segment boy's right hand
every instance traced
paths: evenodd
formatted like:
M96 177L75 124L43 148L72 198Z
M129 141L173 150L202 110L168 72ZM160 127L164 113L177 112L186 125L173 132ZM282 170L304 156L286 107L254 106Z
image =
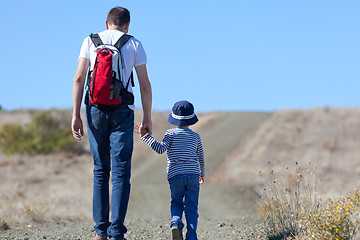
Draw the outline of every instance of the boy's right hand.
M140 123L137 123L135 126L135 131L140 134Z
M204 178L203 177L199 177L199 184L203 184L204 182Z

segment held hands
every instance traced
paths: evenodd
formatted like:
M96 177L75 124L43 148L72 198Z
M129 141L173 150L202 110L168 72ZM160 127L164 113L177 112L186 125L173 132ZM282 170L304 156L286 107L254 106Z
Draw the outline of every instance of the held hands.
M142 123L137 123L135 129L136 132L140 134L140 137L146 137L152 133L152 128L151 123L149 124L144 122Z
M199 177L199 184L203 184L204 182L204 178L203 177Z

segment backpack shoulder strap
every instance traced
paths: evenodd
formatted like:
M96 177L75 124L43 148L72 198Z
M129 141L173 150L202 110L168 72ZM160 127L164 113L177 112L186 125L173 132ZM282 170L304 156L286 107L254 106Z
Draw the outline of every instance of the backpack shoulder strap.
M99 35L97 34L90 34L89 36L93 43L95 47L98 47L99 45L103 45L103 43Z
M114 45L114 46L120 50L129 40L129 39L133 37L133 36L127 34L123 34L119 39Z
M121 50L121 49L133 36L127 34L123 34L119 39L114 45L117 49ZM127 90L130 81L133 88L135 85L134 83L133 72L131 72L130 79L130 80L127 85L126 88Z

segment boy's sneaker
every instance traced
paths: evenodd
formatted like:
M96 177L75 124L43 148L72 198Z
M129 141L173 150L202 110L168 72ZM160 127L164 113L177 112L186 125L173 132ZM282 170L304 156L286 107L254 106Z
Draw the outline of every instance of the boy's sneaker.
M182 231L177 223L173 223L175 224L172 224L171 228L172 236L172 240L183 240Z
M96 233L95 232L94 240L107 240L107 236L103 235L99 235Z

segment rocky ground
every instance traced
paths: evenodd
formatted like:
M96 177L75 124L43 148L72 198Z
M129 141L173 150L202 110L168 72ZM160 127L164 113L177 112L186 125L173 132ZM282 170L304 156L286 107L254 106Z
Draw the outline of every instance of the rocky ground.
M58 240L62 239L77 240L88 240L93 238L94 234L92 227L93 223L89 221L85 222L52 223L39 225L29 225L25 227L14 228L1 234L0 238L4 240L16 240L39 239ZM255 218L249 219L240 218L230 219L205 219L200 217L199 224L198 235L199 239L222 239L226 240L249 239L266 239L264 229L260 219ZM134 219L127 222L128 231L126 235L126 239L143 240L147 240L151 239L156 240L162 240L171 238L170 232L168 226L168 222L160 219Z

